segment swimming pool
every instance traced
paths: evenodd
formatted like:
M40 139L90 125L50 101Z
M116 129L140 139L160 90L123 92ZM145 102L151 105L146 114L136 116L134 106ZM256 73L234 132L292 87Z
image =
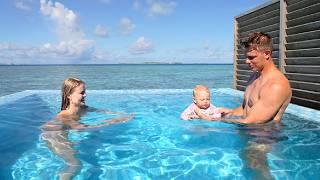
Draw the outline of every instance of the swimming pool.
M68 138L74 149L77 153L76 157L81 161L82 167L75 179L193 179L197 178L206 179L247 179L267 177L272 177L276 179L313 179L320 176L320 131L319 112L294 105L290 105L284 116L280 125L268 124L261 126L243 126L218 122L194 121L183 121L178 118L184 108L191 103L192 89L163 89L155 90L88 90L87 104L96 108L107 109L114 111L135 113L135 118L129 122L86 131L70 131ZM17 93L0 98L0 117L1 121L0 142L1 163L0 168L0 179L57 179L58 173L64 166L64 162L49 149L41 137L40 125L48 121L59 111L60 103L60 91L38 91L34 90ZM243 93L227 88L211 89L213 105L234 108L241 103ZM90 124L113 116L91 112L83 118L83 122Z

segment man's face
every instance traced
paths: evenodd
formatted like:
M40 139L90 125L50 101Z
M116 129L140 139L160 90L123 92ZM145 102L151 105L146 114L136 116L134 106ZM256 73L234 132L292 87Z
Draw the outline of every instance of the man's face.
M263 64L266 58L266 54L263 52L253 49L248 49L250 50L246 50L246 64L248 64L251 69L251 70L256 71L261 71L263 68Z

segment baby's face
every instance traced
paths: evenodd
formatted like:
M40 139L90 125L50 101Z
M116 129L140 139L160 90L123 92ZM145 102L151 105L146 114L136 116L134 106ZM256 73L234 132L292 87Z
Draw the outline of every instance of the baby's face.
M194 97L193 99L195 104L201 109L205 109L209 108L210 104L210 93L206 91L199 91L197 92L196 92Z

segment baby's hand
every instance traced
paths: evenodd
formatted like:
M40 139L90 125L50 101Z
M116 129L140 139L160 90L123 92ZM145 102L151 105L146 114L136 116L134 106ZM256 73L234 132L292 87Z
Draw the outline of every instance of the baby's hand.
M199 119L200 117L198 115L192 114L188 116L190 117L188 118L193 119Z

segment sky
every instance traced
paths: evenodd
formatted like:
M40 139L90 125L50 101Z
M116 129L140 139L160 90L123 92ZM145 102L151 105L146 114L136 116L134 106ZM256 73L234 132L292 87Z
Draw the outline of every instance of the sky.
M0 4L0 64L104 64L157 62L162 63L233 63L233 55L234 17L251 9L268 2L267 0L139 0L2 0Z

